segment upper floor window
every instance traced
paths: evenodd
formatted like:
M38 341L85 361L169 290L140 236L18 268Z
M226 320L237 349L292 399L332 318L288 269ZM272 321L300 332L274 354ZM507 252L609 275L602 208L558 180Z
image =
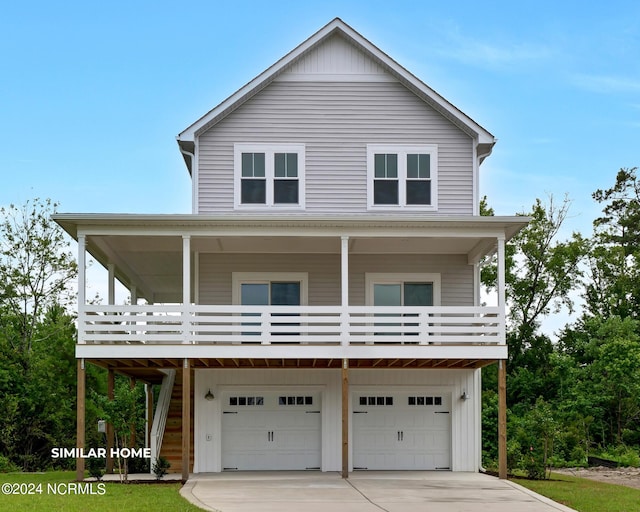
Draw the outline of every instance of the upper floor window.
M384 145L372 144L367 146L367 176L368 208L372 209L381 208L402 208L428 210L437 210L437 145Z
M235 144L234 151L235 208L245 208L271 206L285 208L303 208L305 197L304 179L305 153L304 145L294 144Z

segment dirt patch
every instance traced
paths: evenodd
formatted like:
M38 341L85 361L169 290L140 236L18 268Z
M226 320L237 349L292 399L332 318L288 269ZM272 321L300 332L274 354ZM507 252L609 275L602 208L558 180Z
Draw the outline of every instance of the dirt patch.
M554 469L553 472L562 474L566 474L574 476L613 484L622 485L634 488L640 489L640 468L617 468L615 469L603 467L594 467L592 468L576 468Z

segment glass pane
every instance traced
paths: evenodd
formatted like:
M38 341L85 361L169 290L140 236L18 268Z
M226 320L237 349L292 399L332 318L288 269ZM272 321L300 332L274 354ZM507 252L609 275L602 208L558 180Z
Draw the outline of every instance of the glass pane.
M298 176L297 165L297 153L275 153L274 162L274 171L275 177L292 177L294 178Z
M387 204L398 205L398 182L394 180L374 180L374 204L379 205Z
M401 306L401 284L374 284L374 306Z
M407 154L407 178L412 179L430 179L430 154Z
M241 305L269 305L269 285L267 284L241 283Z
M271 282L271 305L300 305L300 282Z
M244 204L266 204L266 181L261 179L243 179L241 183L241 202Z
M265 177L265 157L264 153L242 153L242 177Z
M424 179L430 179L430 154L419 154L419 178Z
M407 154L407 177L411 179L417 179L419 176L419 169L418 156L420 155L414 154Z
M374 154L374 178L388 178L393 179L397 178L397 154Z
M431 181L407 181L406 186L406 200L407 204L420 205L427 205L431 204Z
M387 178L397 178L398 175L397 170L397 154L387 154L387 172L386 174Z
M242 177L253 177L253 153L242 153Z
M374 174L375 178L386 178L386 154L374 154Z
M274 204L298 204L298 179L291 180L281 179L274 180Z
M274 159L274 171L275 177L286 177L286 168L285 153L276 153Z
M265 177L265 153L254 153L253 172L253 177Z
M433 283L404 283L404 306L433 306Z

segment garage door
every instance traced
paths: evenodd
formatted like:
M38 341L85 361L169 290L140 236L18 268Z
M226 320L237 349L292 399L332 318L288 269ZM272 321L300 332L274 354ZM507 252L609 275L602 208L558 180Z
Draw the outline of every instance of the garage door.
M224 397L222 423L222 465L224 470L287 470L320 469L321 463L321 420L320 393L264 393L256 392L229 393Z
M449 470L451 466L451 400L450 395L435 393L357 393L353 395L353 469L392 470Z

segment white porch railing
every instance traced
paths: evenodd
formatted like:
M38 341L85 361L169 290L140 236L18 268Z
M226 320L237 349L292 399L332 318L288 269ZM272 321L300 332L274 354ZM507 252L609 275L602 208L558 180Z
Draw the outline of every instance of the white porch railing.
M505 323L502 307L458 307L454 306L414 307L322 306L251 306L181 305L107 306L86 305L79 313L79 344L204 344L208 345L281 344L360 345L405 344L505 345Z

